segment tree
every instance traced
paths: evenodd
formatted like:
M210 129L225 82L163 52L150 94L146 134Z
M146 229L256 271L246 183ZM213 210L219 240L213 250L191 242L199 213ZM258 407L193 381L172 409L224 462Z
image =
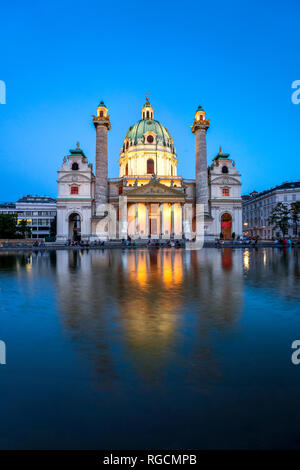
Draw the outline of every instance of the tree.
M293 223L294 226L295 224L295 234L297 237L298 233L298 223L300 215L300 201L296 201L296 202L291 203L291 207L290 211L291 215L291 219Z
M278 227L281 231L283 236L287 233L289 225L290 225L290 210L286 205L281 202L279 202L275 207L272 212L271 216L269 218L269 223L274 226L274 229Z
M17 238L16 229L17 220L15 215L11 214L0 214L0 238L3 239L12 239Z
M21 238L30 238L31 236L31 227L29 227L26 220L24 219L23 219L18 223L17 230L18 236Z

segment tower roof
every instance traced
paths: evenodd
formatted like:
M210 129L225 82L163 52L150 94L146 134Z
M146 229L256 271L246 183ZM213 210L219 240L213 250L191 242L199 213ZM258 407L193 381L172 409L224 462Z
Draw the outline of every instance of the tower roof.
M69 151L71 156L72 155L76 155L84 157L86 157L83 151L80 147L80 145L78 141L76 144L76 149L70 149Z
M98 106L99 107L103 107L107 109L107 108L103 101L101 101Z
M228 159L230 155L229 153L224 153L222 152L222 148L220 145L219 149L219 153L214 157L214 160L223 159Z

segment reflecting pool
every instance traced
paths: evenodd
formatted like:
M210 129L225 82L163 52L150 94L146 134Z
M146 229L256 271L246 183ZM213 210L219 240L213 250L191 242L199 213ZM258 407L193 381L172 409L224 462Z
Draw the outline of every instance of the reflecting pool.
M208 249L197 251L174 249L145 249L88 251L0 252L0 339L6 343L6 365L0 365L1 402L0 413L0 449L157 449L300 448L300 366L291 364L292 342L300 337L300 251L296 249Z

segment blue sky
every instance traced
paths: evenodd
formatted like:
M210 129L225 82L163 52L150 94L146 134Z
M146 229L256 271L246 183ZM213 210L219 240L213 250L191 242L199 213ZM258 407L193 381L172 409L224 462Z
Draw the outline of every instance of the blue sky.
M21 2L17 0L2 5L0 34L1 46L0 77L6 84L6 105L0 105L0 140L1 182L0 201L14 201L24 194L57 195L56 172L66 154L79 141L90 161L95 162L95 132L90 118L102 98L109 109L112 125L109 135L109 177L117 177L119 151L128 127L139 119L147 91L155 111L155 117L168 128L174 140L179 159L178 174L194 178L194 138L190 130L196 108L201 103L212 123L207 136L209 164L220 146L233 157L242 175L242 192L261 190L289 180L300 180L299 164L300 150L299 134L300 106L291 103L291 83L300 78L299 45L299 24L300 4L296 1L243 1L181 2L164 0L160 2L83 1Z

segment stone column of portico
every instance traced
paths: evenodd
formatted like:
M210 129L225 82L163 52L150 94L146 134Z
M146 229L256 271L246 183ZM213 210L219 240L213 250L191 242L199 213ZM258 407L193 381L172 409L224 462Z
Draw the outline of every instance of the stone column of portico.
M164 236L164 232L163 228L164 230L163 219L163 213L164 203L160 203L160 232L162 239Z
M208 201L209 197L208 184L207 156L206 133L210 125L209 120L205 120L205 112L200 106L196 112L195 117L192 128L192 131L195 135L195 152L196 174L196 204L204 204L204 217L210 217L209 210Z
M171 238L174 238L174 204L172 201L171 206Z
M184 203L182 203L181 206L181 219L182 217L181 224L181 237L184 238L184 220L185 216Z
M95 194L96 212L98 205L106 204L108 201L108 172L107 167L108 163L107 140L107 131L111 129L111 124L109 118L107 114L107 108L102 101L97 109L97 116L93 116L93 122L96 129L96 169L95 190Z
M135 206L135 235L137 236L139 235L138 230L138 204L136 201Z
M146 237L150 236L149 235L149 204L150 203L146 202Z

